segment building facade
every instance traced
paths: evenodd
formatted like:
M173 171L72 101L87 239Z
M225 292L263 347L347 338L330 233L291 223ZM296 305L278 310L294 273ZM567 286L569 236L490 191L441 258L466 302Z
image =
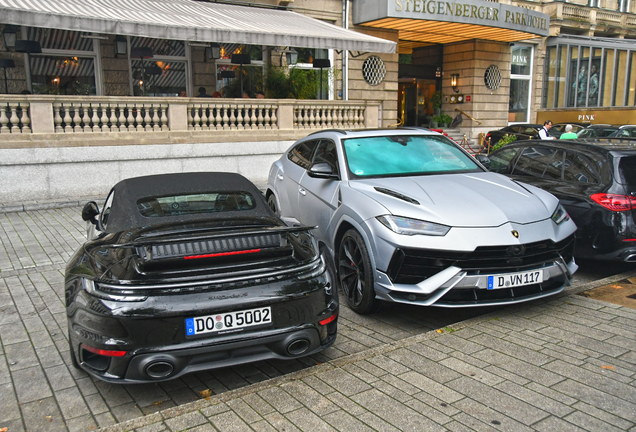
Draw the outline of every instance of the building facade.
M0 104L0 161L4 175L0 179L0 202L105 195L112 183L131 175L194 170L227 170L240 172L257 183L265 181L268 167L294 140L316 129L335 127L385 127L393 125L440 127L449 122L477 146L479 134L510 124L543 121L631 123L636 96L636 66L633 61L636 44L636 19L630 1L603 0L563 2L456 0L282 0L201 2L192 0L124 1L103 0L80 6L70 1L18 0L0 7ZM198 97L201 87L207 96L223 97Z

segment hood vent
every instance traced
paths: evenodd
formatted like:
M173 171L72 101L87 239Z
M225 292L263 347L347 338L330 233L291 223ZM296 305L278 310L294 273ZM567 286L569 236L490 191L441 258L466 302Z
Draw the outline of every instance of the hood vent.
M174 243L158 244L154 244L149 247L137 247L139 256L145 260L157 260L183 257L193 255L213 254L277 247L281 247L281 234L267 234L202 240Z
M380 187L373 188L377 191L385 194L405 201L416 205L420 205L420 203L416 200L415 199L397 192L392 190Z

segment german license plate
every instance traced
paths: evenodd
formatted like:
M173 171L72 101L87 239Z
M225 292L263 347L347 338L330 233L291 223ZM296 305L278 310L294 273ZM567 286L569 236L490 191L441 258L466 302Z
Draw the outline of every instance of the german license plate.
M521 272L497 275L493 276L488 276L488 289L510 288L527 285L539 283L543 282L543 270L532 270L534 271Z
M214 333L218 334L238 332L247 327L249 327L272 323L271 307L265 307L254 309L216 314L202 317L186 318L186 336L194 336L209 333Z

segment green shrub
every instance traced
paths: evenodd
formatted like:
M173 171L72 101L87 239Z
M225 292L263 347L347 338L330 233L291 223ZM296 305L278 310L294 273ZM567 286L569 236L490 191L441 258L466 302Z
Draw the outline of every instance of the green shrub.
M494 151L502 147L515 141L518 138L514 135L509 135L507 134L497 142L497 144L492 147L490 151Z
M452 117L446 114L442 114L440 115L432 117L434 121L441 127L445 127L449 125L452 121Z

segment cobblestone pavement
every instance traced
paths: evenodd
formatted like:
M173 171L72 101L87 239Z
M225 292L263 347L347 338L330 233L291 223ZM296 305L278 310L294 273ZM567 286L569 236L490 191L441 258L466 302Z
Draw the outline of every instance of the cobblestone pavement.
M72 368L68 352L62 278L65 262L84 240L84 227L77 207L0 214L0 429L7 427L9 432L54 430L157 431L270 430L301 431L485 430L593 431L636 430L636 311L573 295L582 285L557 298L509 308L452 310L388 305L382 313L363 318L342 307L336 346L316 356L289 362L267 362L194 374L160 384L122 386L106 384ZM211 389L212 397L202 400L199 391ZM597 286L618 278L587 284Z
M9 431L88 430L119 423L200 399L199 392L208 389L214 394L219 394L300 370L432 330L484 313L488 309L444 310L388 305L383 312L369 317L361 317L343 306L339 319L339 336L333 347L317 355L294 361L262 362L250 365L188 375L182 378L159 384L118 386L101 382L72 367L68 351L67 326L64 304L63 275L65 264L75 251L85 240L85 225L81 220L79 206L59 209L47 209L0 214L0 429L7 426Z

